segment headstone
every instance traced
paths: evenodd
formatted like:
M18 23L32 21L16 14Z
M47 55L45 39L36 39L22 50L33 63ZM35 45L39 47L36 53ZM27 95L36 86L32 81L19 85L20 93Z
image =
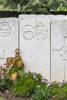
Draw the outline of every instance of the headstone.
M51 49L52 47L51 54L51 59L52 57L51 62L52 60L51 65L52 63L51 67L52 71L51 72L52 76L51 74L52 78L52 81L58 81L59 82L60 81L67 80L67 20L63 18L64 19L60 19L56 20L55 19L51 21Z
M22 57L25 67L24 67L26 72L27 71L28 71L40 73L46 78L49 80L50 80L50 19L49 21L46 17L45 19L44 16L30 15L20 15L20 19L19 17L20 21L20 54Z
M8 57L13 57L15 55L14 52L17 47L18 49L18 19L16 18L1 18L0 21L0 57L1 61L0 59L0 64L4 64L2 62L6 63L3 61L4 60Z

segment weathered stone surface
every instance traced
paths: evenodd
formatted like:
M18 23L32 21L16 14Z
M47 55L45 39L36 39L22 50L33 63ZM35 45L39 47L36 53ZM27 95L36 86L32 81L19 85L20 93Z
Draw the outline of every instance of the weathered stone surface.
M18 19L16 18L2 18L4 19L0 19L0 58L5 58L14 56L14 52L17 47L18 49Z
M51 53L52 57L51 55L52 60L51 58L52 63L51 67L52 69L52 73L51 71L52 77L52 81L60 81L67 80L67 20L65 19L60 19L62 20L59 19L57 20L52 20L51 23L51 48L52 46L51 50L52 49Z
M67 16L63 15L20 15L19 18L19 24L17 18L6 18L0 19L0 64L4 64L7 57L14 56L14 50L19 47L18 46L19 44L20 54L22 57L25 67L25 71L37 72L42 74L43 76L49 80L51 79L51 81L60 81L67 80ZM19 29L18 27L19 25ZM19 38L19 42L18 40Z
M39 16L39 17L35 15L29 16L31 15L25 16L27 15L22 15L24 16L20 17L20 54L22 55L23 61L25 65L25 71L37 72L40 73L46 78L50 80L50 20L44 19L44 17L43 16Z

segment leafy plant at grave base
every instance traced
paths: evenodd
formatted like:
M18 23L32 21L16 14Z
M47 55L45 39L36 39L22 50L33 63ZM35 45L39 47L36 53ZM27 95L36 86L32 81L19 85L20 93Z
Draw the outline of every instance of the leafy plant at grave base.
M18 56L11 58L12 57L8 58L7 57L6 64L2 66L0 66L0 78L2 79L6 77L11 80L15 80L19 77L20 77L23 72L23 70L24 64L23 64L21 56ZM3 67L4 67L4 68L3 69Z
M13 81L6 78L2 79L0 79L0 91L3 92L6 90L10 89L12 87L13 83Z
M0 91L4 91L5 90L10 89L16 79L17 79L22 75L23 71L24 64L23 64L21 56L17 56L12 58L11 57L7 58L6 63L5 65L1 66L0 67ZM17 50L17 49L16 48L16 50ZM17 52L18 54L18 51Z
M44 86L44 88L46 84L44 83L43 85L41 79L42 81L42 79L40 74L39 74L28 72L29 73L24 73L24 75L18 80L16 82L13 87L12 92L16 95L26 97L31 96L34 91L37 87L39 85Z
M17 56L13 58L7 58L7 60L6 64L9 69L8 74L8 78L12 80L16 80L19 76L20 77L23 72L23 69L24 65L20 56Z
M58 100L66 100L67 98L67 89L62 88L60 89L56 89L54 90L58 92L56 93L55 94L55 99Z
M51 96L51 90L48 88L41 87L37 89L36 89L34 94L32 94L32 99L35 100L48 100Z
M53 82L49 88L51 89L51 92L54 99L59 100L66 100L67 98L67 84L63 84L59 83L61 84L54 83Z
M41 87L38 89L36 89L34 94L32 94L32 99L35 100L67 100L67 82L66 84L60 83L59 84L55 82L56 83L50 83L52 84L48 87L47 88ZM47 89L47 90L46 91L46 89Z
M60 87L58 83L54 82L52 83L51 84L48 88L52 90L52 95L53 95L59 92L60 91L55 91L56 89L60 89Z

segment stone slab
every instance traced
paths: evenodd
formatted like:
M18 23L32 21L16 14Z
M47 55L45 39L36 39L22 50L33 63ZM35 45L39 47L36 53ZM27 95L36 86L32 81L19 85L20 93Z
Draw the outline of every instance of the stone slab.
M16 18L0 18L0 58L2 58L13 57L15 54L15 52L14 52L17 47L18 49L18 19Z
M67 20L65 19L61 19L55 20L55 19L51 21L51 59L52 57L51 62L52 60L51 65L51 71L52 69L51 73L52 75L51 74L52 78L52 81L59 81L57 82L65 80L67 81Z
M40 73L46 78L49 80L50 80L50 20L46 19L43 18L45 17L39 16L39 17L36 15L22 15L24 16L20 16L19 21L20 19L20 54L22 57L25 67L25 71L28 71Z

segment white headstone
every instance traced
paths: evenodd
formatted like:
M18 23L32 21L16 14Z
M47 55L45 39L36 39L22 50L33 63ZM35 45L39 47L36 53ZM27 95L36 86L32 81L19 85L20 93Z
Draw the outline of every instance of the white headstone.
M52 78L52 81L58 81L59 82L60 81L67 80L67 20L65 19L60 19L62 20L59 19L57 20L52 20L51 23L51 45L52 49L51 54L52 52L51 56L52 54L52 60L51 58L52 63L51 70L52 68L52 73L51 71L52 75L51 74Z
M16 18L4 18L0 19L0 59L2 60L4 60L8 57L13 57L15 54L15 52L14 52L17 47L18 49L18 19ZM1 61L0 63L1 65ZM4 58L5 59L3 59L3 58Z
M28 71L40 73L46 78L49 80L50 80L50 20L49 20L45 18L43 17L45 16L31 15L20 15L20 52L22 56L23 61L25 66L25 71Z

